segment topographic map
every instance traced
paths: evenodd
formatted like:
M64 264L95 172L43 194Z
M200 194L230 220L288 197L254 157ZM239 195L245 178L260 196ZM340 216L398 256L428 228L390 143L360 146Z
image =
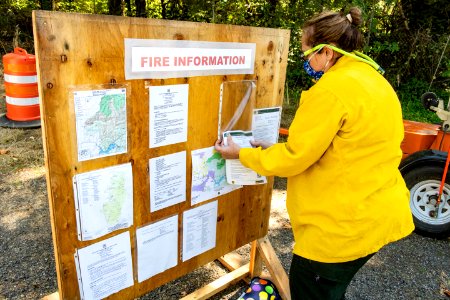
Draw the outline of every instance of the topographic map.
M105 90L79 91L74 92L74 100L76 121L78 154L78 160L83 161L127 152L127 129L126 106L126 89L109 89Z
M132 172L131 163L120 165L79 174L74 177L74 182L75 200L77 215L77 225L80 240L89 240L94 239L118 229L130 227L133 223L133 207Z
M215 151L213 146L208 148L200 149L192 151L192 175L191 198L191 204L193 205L230 192L241 187L240 185L231 185L226 182L225 161L218 152Z

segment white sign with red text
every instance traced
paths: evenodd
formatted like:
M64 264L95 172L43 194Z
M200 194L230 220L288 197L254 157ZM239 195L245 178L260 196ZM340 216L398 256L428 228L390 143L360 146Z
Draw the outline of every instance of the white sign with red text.
M236 74L253 74L254 70L255 52L256 44L252 43L240 43L167 40L125 39L125 79L150 79L175 78L197 76Z

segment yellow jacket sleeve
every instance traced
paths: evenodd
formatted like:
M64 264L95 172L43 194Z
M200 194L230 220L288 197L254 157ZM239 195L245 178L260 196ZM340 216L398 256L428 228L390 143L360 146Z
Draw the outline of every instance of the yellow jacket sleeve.
M246 166L265 176L275 176L288 177L296 175L303 172L320 158L330 145L333 139L345 121L346 113L345 107L339 101L332 93L326 90L318 88L303 92L300 101L300 106L293 121L289 130L289 137L287 143L278 143L264 150L260 147L255 149L249 148L245 148L241 149L239 154L241 162Z

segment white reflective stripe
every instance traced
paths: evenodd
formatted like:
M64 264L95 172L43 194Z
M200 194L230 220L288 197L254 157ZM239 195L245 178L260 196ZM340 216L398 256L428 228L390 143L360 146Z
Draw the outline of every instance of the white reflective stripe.
M37 83L37 75L29 76L20 76L14 75L4 74L4 81L10 83L26 84L27 83Z
M18 98L6 96L6 103L13 105L22 106L27 106L39 104L39 97L25 98Z

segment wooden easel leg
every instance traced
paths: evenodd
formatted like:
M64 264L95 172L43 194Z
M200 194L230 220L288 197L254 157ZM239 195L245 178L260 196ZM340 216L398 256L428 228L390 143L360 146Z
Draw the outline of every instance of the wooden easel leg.
M252 278L258 276L260 276L262 272L262 258L257 246L257 241L253 241L251 244L250 261L250 277Z
M45 296L40 300L60 300L59 293L60 292L55 292L55 293Z
M257 249L263 260L271 275L271 279L277 287L280 294L283 299L287 300L291 300L289 285L289 281L288 277L275 252L270 242L267 237L256 240Z
M232 252L219 258L220 262L231 271L231 272L181 299L182 300L201 300L206 299L219 292L236 282L240 280L244 280L248 283L248 277L253 278L262 274L263 266L263 261L270 273L270 276L263 275L262 277L272 280L276 286L281 296L285 300L291 300L290 294L288 277L277 256L269 240L265 237L252 242L250 256L250 263L244 264L240 256L236 253Z
M272 280L277 287L283 299L290 300L289 280L287 275L270 242L266 236L251 243L249 270L250 279L257 276ZM239 255L233 252L220 258L219 261L231 271L236 269L243 264ZM267 272L263 272L263 261L269 271L269 275ZM248 282L247 278L243 279Z

